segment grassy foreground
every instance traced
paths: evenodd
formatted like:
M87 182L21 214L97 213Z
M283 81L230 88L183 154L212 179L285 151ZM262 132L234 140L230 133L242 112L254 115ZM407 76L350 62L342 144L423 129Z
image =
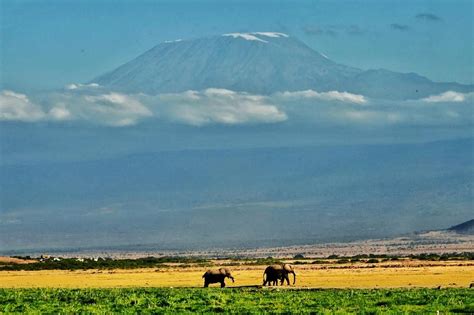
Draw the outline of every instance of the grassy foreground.
M297 314L312 313L392 313L449 313L474 313L474 290L454 288L448 289L361 289L357 290L345 289L310 290L239 288L227 289L211 288L207 289L187 288L134 288L132 289L0 289L0 313L145 313L209 313L214 312L237 313L293 313Z

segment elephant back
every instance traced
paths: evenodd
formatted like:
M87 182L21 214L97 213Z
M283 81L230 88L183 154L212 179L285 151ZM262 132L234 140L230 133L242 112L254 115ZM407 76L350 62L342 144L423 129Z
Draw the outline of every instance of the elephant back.
M229 269L225 268L220 268L219 271L221 274L226 275L230 275L231 273Z
M274 264L272 265L271 265L268 267L276 271L283 270L284 268L283 264Z

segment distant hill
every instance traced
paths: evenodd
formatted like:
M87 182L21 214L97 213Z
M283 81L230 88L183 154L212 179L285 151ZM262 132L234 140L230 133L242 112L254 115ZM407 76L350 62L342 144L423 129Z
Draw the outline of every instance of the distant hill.
M448 229L448 231L455 232L461 234L469 234L474 235L474 219L467 221L457 225L453 226Z
M337 63L311 48L296 38L287 34L266 32L234 33L209 37L160 43L145 53L109 72L96 77L93 82L112 89L125 92L154 94L182 92L188 90L202 90L208 88L221 88L259 94L271 94L277 92L313 89L320 92L333 90L350 92L374 98L393 99L417 99L449 91L466 92L474 91L474 86L455 83L442 83L434 82L415 73L399 73L381 69L366 71Z

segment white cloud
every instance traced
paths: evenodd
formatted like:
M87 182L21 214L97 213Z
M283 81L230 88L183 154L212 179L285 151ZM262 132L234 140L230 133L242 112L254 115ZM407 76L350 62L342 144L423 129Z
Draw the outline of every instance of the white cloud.
M218 89L212 88L201 91L188 91L180 93L151 96L140 94L134 94L130 95L98 89L95 85L93 87L82 85L74 88L47 94L40 97L43 108L31 102L26 95L16 93L9 91L4 91L2 95L2 104L1 119L6 120L30 121L45 120L58 121L73 120L84 121L111 126L128 126L136 124L141 120L148 117L156 116L162 119L198 126L209 124L225 124L229 125L253 123L272 123L287 120L286 114L262 96L236 92L224 89Z
M288 91L281 93L279 93L282 97L296 99L294 98L299 98L316 99L328 101L337 101L354 103L359 104L363 104L367 103L367 99L362 95L354 94L347 92L332 91L326 92L317 92L313 90L305 90L303 91L294 91L292 92Z
M367 126L382 128L389 126L439 126L460 127L473 125L473 102L467 95L463 102L459 102L454 106L446 106L446 103L434 103L427 107L424 100L406 101L375 100L343 92L326 92L320 93L310 90L306 91L286 92L274 95L275 101L279 108L286 112L290 121L327 127L336 126L344 126L357 128Z
M345 109L338 113L339 117L338 118L340 123L349 124L355 124L367 126L382 125L391 125L401 123L406 119L401 114L393 111L373 110L367 110Z
M165 43L174 43L184 41L181 39L177 39L175 40L169 40L163 42Z
M218 96L231 97L235 95L238 95L238 93L230 90L224 89L213 88L209 88L205 90L204 90L203 94L210 97L214 96Z
M393 125L421 126L425 127L432 126L460 127L473 125L473 104L467 101L458 103L455 107L446 106L444 103L434 103L430 106L426 106L426 102L421 100L400 102L400 101L380 101L374 101L370 106L346 108L340 110L341 117L357 124L386 126Z
M71 113L66 107L64 104L58 104L58 105L50 109L49 113L48 113L50 117L54 120L68 120L73 118Z
M218 89L212 88L200 92L192 91L188 91L183 93L167 94L163 94L159 96L159 101L167 105L158 107L161 115L175 121L198 126L215 123L224 124L269 123L281 122L287 119L286 114L274 105L269 103L266 97L236 92L224 89Z
M66 104L67 109L71 112L74 117L81 119L111 126L127 126L136 124L141 119L154 115L146 106L141 103L137 96L133 95L129 95L113 92L109 92L105 93L101 92L100 94L73 94L59 95L62 104Z
M100 87L99 84L95 83L85 84L76 83L76 84L73 83L66 86L65 89L70 90L74 90L84 88L96 88Z
M124 94L112 92L105 92L101 90L96 90L97 86L86 86L84 85L79 88L69 89L64 92L49 93L45 95L39 96L41 102L32 102L26 95L9 91L2 91L0 95L0 120L25 121L25 122L42 121L52 121L81 120L111 126L127 126L136 124L139 120L154 115L151 111L139 101L138 96Z
M22 121L29 122L37 121L42 119L46 116L41 107L31 102L29 98L25 94L16 93L12 91L5 90L0 93L0 120Z
M110 91L98 86L87 87L82 85L80 88L65 90L29 97L23 94L7 91L0 92L0 120L12 120L28 122L39 121L81 121L95 124L120 127L134 125L152 117L157 125L163 121L198 126L213 124L230 125L261 124L277 123L289 120L294 126L299 124L325 127L344 126L358 128L365 126L375 126L379 128L396 125L465 127L473 125L474 93L443 93L442 101L433 101L433 97L429 98L431 104L427 107L427 100L397 101L367 99L362 95L336 91L318 92L311 90L278 93L268 96L259 95L216 88L211 88L200 91L187 91L180 93L167 93L154 96L142 94L127 94ZM455 100L456 104L449 104L448 100Z
M473 93L468 93L466 94L452 91L448 91L438 95L432 95L428 97L422 99L423 101L432 103L445 102L463 102L465 101L467 96Z

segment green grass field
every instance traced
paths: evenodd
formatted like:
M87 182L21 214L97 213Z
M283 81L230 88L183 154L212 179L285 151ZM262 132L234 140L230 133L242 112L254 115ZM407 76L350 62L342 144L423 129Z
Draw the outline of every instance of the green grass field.
M60 313L64 314L79 313L163 313L171 314L182 313L206 313L217 312L245 314L278 313L338 313L342 314L349 313L366 314L389 313L397 314L404 313L436 314L437 310L441 313L474 313L474 289L389 289L355 290L344 289L318 290L259 289L255 288L229 289L210 288L206 289L188 289L156 288L150 289L140 288L138 289L0 289L0 313Z

